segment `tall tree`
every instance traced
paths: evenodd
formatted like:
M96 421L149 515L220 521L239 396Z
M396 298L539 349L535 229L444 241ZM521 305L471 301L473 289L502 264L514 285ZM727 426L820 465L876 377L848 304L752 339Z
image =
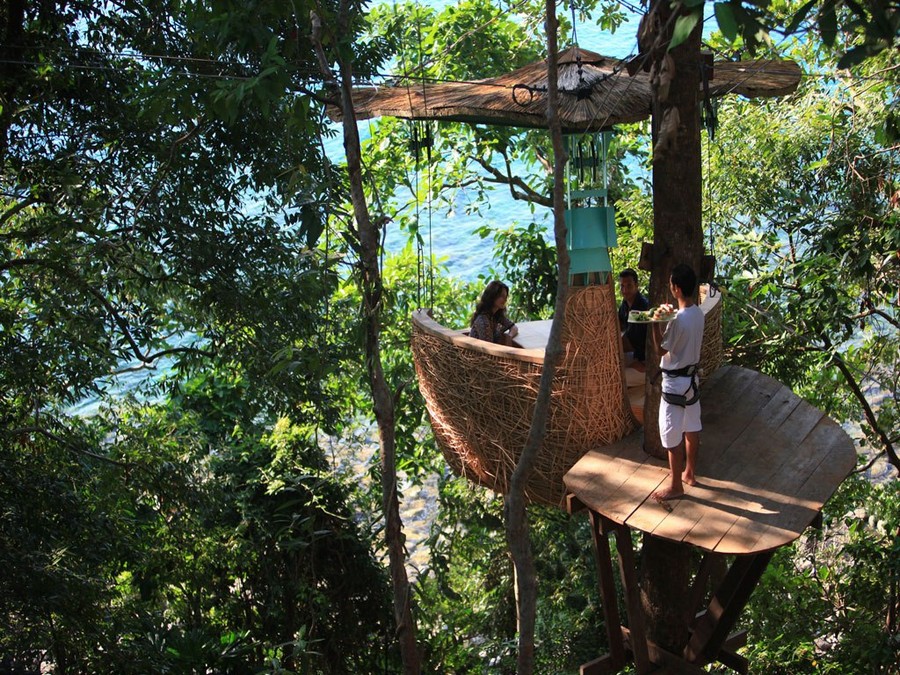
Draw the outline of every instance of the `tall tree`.
M548 93L547 119L553 146L553 190L554 234L558 254L557 273L556 306L545 355L540 384L527 440L510 479L509 491L505 498L505 509L509 546L515 568L518 628L518 648L517 673L528 675L534 670L535 626L537 583L525 498L525 490L546 434L553 380L562 354L561 336L563 319L568 290L569 258L566 246L564 211L564 179L567 156L564 146L559 115L558 81L558 22L555 2L547 0L546 13Z
M395 392L391 391L385 376L380 340L384 290L379 255L382 247L378 221L372 218L363 185L364 179L356 117L352 96L355 58L350 44L340 44L342 36L351 34L350 26L361 21L361 5L343 0L335 16L335 31L327 38L340 46L335 55L339 72L332 74L324 46L321 19L313 14L313 39L319 52L320 64L343 115L343 134L353 219L348 227L358 259L356 272L363 299L366 367L379 436L382 480L382 509L386 524L385 533L394 598L394 612L404 672L413 675L421 671L421 654L417 641L415 620L412 611L412 594L405 563L404 538L400 514L396 450Z
M47 650L59 672L92 669L84 648L109 642L127 612L113 607L117 600L138 611L139 625L122 626L128 637L169 625L164 640L183 630L180 657L196 646L193 665L221 638L206 603L224 596L218 617L233 619L230 591L243 588L247 622L230 633L236 650L246 630L257 633L259 665L271 655L291 667L302 662L301 635L327 634L327 620L309 568L324 562L288 546L318 548L302 531L323 514L303 503L304 480L289 473L319 452L313 430L334 428L336 409L323 387L324 376L346 349L321 330L321 300L334 288L334 277L314 250L333 182L319 140L321 116L303 92L319 85L311 42L298 31L297 3L158 3L83 4L11 3L3 7L0 196L0 350L2 488L11 518L3 518L4 559L17 567L2 585L4 635L26 651ZM256 551L237 531L268 507L279 527L248 535L272 556L256 565L205 559L229 525L235 550ZM144 412L104 394L130 372L158 374L170 371L157 388L135 389L184 416ZM284 443L281 462L268 464L257 443L282 413L303 426L303 441ZM216 458L235 456L236 501L246 497L245 509L213 499ZM88 423L71 410L89 394L110 409ZM214 391L182 406L185 382L195 375ZM15 487L19 480L39 486L44 504ZM304 368L273 368L280 354L289 354ZM327 666L340 673L358 660L332 657ZM271 590L271 611L254 606ZM261 480L256 473L283 472L277 481ZM337 517L319 531L345 528ZM45 582L18 587L16 581L33 577ZM123 646L90 656L98 662Z
M642 22L639 45L652 64L655 85L653 104L653 235L649 302L654 305L672 301L668 283L672 268L679 263L687 263L698 272L703 252L700 132L697 99L701 78L700 44L702 23L686 8L661 1L651 4ZM688 593L691 557L690 546L671 543L645 533L641 553L641 588L649 635L656 644L674 653L680 653L688 639L686 613L689 603ZM667 453L661 446L656 422L661 395L661 382L658 360L648 357L644 414L644 447L647 452L663 458ZM657 354L659 333L650 331L649 354ZM674 45L677 34L681 44Z

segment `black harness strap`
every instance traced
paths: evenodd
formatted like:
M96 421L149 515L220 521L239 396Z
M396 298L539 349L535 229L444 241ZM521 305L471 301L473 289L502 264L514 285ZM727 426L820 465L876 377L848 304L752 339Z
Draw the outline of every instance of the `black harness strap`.
M682 394L669 393L664 391L662 393L662 397L668 404L684 407L695 404L700 398L698 378L698 364L694 364L678 369L661 369L665 376L672 377L690 377L690 384L687 390Z

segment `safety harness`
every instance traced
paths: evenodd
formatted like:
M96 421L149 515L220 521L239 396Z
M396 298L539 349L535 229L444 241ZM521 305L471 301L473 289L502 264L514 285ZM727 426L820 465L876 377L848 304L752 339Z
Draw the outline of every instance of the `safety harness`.
M672 405L683 407L691 405L697 402L700 397L698 377L699 371L698 364L693 364L677 369L660 369L666 376L673 377L691 377L690 384L683 394L668 393L662 390L662 396L665 401Z

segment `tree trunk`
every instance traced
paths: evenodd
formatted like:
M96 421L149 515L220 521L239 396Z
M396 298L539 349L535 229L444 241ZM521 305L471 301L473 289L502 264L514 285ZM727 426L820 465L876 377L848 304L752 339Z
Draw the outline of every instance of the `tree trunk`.
M554 178L553 201L555 241L558 255L558 281L554 316L545 353L544 365L528 438L512 476L505 502L507 537L515 572L518 644L517 675L531 675L534 669L534 635L536 608L537 582L530 540L524 490L532 473L535 460L545 437L551 390L556 369L562 355L561 342L562 324L568 289L569 257L566 245L566 230L564 218L564 177L567 158L564 147L558 109L557 66L557 36L558 24L553 0L546 0L546 22L548 53L548 122L554 150Z
M416 640L416 628L410 605L410 586L405 566L404 538L398 498L395 453L395 414L393 397L385 378L380 353L380 327L383 287L379 264L379 243L378 228L371 220L363 188L360 144L352 100L352 65L342 56L339 60L341 104L343 115L343 130L352 205L358 231L360 254L360 269L366 325L366 365L379 437L382 474L382 507L386 525L385 534L389 557L389 569L392 582L394 614L403 670L406 675L418 675L421 670L421 656Z
M672 149L654 159L653 171L654 236L649 294L650 304L673 303L668 284L672 268L679 263L687 263L699 274L703 253L702 208L702 168L698 96L701 80L700 59L701 21L688 39L669 53L674 61L674 74L667 100L661 101L655 97L653 115L653 143L655 148L660 141L660 130L666 115L676 109L680 120ZM649 331L650 342L647 352L646 398L644 412L644 445L646 452L665 459L659 436L657 421L661 391L658 352L659 345L652 338L654 331ZM660 24L668 29L663 44L667 44L674 24L668 2L656 0L651 8L660 13Z
M699 273L703 252L702 213L702 171L698 96L701 80L700 48L702 25L700 20L686 41L669 52L674 63L674 75L666 99L654 96L653 133L654 149L661 142L674 142L665 153L655 154L653 169L654 236L649 296L651 305L674 301L669 292L669 278L674 265L685 262ZM642 601L647 619L648 637L662 647L675 653L681 653L688 639L687 626L690 598L688 587L691 557L691 547L661 540L648 534L643 537L640 580ZM644 415L644 448L654 456L667 457L660 440L657 420L661 395L661 379L659 369L658 344L654 337L648 347L646 393ZM662 45L668 45L675 21L669 3L664 0L654 0L650 9L659 13ZM666 135L666 118L676 109L679 122L674 138L660 138Z
M691 550L688 545L666 541L645 532L642 539L639 585L648 638L660 647L674 654L681 654L689 639Z

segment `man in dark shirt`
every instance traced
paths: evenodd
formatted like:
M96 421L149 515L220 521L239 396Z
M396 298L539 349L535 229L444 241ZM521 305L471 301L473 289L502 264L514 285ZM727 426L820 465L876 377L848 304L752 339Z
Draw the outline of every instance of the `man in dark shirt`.
M638 291L638 274L631 268L626 268L619 273L619 288L622 299L618 312L623 349L626 353L633 352L634 361L632 366L643 371L645 356L647 329L647 324L634 324L628 323L628 315L630 310L649 310L649 304L648 299Z

